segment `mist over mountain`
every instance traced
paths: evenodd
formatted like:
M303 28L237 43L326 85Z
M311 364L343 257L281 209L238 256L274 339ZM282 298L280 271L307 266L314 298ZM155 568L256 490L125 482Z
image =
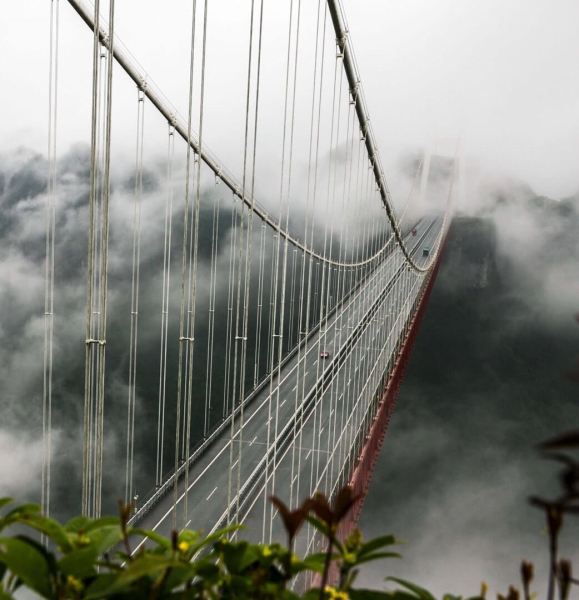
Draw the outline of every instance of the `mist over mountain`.
M579 421L579 386L564 377L579 355L579 329L573 315L579 311L579 196L556 201L537 196L521 182L487 182L471 192L469 213L454 217L444 257L387 433L359 525L367 537L390 532L409 543L401 548L404 560L374 565L363 573L363 581L381 589L386 574L406 578L436 593L475 595L485 580L494 592L505 593L510 582L520 587L519 568L521 559L534 560L540 582L535 587L541 597L546 588L547 540L543 514L526 503L529 495L543 493L549 497L558 494L557 467L541 459L535 447L539 442L575 427ZM577 558L576 544L567 544L562 556ZM569 523L568 537L576 534L576 525Z
M226 416L243 379L247 391L263 376L279 351L283 357L298 340L298 332L317 323L321 308L319 283L323 265L307 263L314 274L304 276L313 301L309 310L301 312L299 298L303 252L287 250L271 228L254 224L251 242L242 241L240 230L248 231L248 211L242 212L224 185L217 185L213 174L201 173L200 187L195 302L195 365L192 372L190 413L185 417L185 399L178 394L181 284L184 218L184 157L175 159L171 177L163 159L148 161L144 170L140 214L141 241L139 266L138 347L136 363L136 407L133 476L135 495L144 496L175 466L175 442L179 419L180 459ZM8 495L37 500L42 460L43 349L45 322L46 189L47 162L44 156L24 147L0 156L0 449L4 450L0 468L0 486ZM79 143L58 158L56 178L57 193L54 275L54 361L52 373L52 515L66 518L78 512L82 475L87 278L90 169L90 147ZM129 385L129 348L132 321L133 235L135 224L135 167L117 160L112 166L109 241L105 398L103 511L115 512L118 498L124 495ZM366 231L367 215L352 215L346 220L351 237L342 244L338 217L327 226L316 216L304 217L305 201L299 197L293 207L295 222L308 222L308 240L320 251L337 257L356 252L360 259L383 238L383 220ZM252 251L247 316L246 363L236 349L235 314L245 288L242 259ZM323 292L329 308L338 301L338 277L327 278ZM277 301L284 285L286 302L282 323ZM282 344L274 346L272 330L283 331ZM286 278L281 276L284 255L288 257ZM187 418L190 423L190 439L185 440ZM168 342L161 341L164 326ZM161 356L166 356L166 373Z
M579 422L578 386L563 378L579 353L579 329L572 318L579 308L579 195L557 201L538 196L521 182L471 172L465 201L453 222L444 258L387 434L360 523L367 536L389 532L409 541L403 562L378 565L365 573L366 581L379 588L386 573L406 577L440 592L475 594L482 579L501 588L517 579L519 560L524 557L543 565L547 554L541 514L525 504L528 494L554 491L553 467L541 462L533 448L536 443ZM0 490L23 499L37 500L42 456L41 425L44 312L45 201L46 161L41 155L23 148L0 156L0 454ZM56 264L56 321L54 381L53 480L55 517L79 511L81 429L83 388L89 155L87 146L74 146L59 159ZM141 384L138 401L136 485L140 492L150 489L155 457L160 324L165 180L165 164L152 162L144 173L141 311L145 320L140 343ZM134 180L127 165L114 165L110 263L110 329L120 339L128 339L127 323L120 317L129 313ZM126 424L127 366L126 347L112 341L107 351L108 384L106 413L111 425L107 432L105 456L113 466L106 474L105 507L114 510L119 480L124 480L124 435ZM213 199L205 186L200 217L200 290L205 290L209 275ZM223 200L217 267L226 274L232 211ZM177 221L171 255L177 269L180 263L182 229ZM411 156L400 161L411 182L419 158ZM179 277L172 279L173 315L178 315ZM271 269L272 240L268 239L266 271ZM208 326L200 324L196 335L205 340ZM447 173L448 161L437 161L441 175ZM207 309L208 298L201 293L199 304ZM212 418L219 419L222 406L217 406ZM222 394L223 387L216 384L214 394ZM178 334L173 320L169 334ZM205 341L198 346L203 357Z

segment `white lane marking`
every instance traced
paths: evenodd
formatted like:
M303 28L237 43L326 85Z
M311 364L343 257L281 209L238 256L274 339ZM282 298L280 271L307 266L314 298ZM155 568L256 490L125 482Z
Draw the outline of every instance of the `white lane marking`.
M283 406L284 403L286 402L287 398L285 399L280 403L280 407Z
M319 433L321 436L322 431L323 433L324 428L323 426Z
M216 486L206 499L207 500L209 500L211 497L216 491L218 489L217 486Z
M255 436L252 441L251 441L249 445L251 446L257 439L257 436Z
M305 458L307 460L310 455L312 451L311 448Z
M295 388L292 389L292 391L295 391L297 389L297 385L293 387Z
M318 360L316 358L316 360L313 364L313 366L317 364Z
M343 397L345 395L343 394L345 393L342 393L339 398L340 401Z
M239 457L231 467L231 469L235 469L233 468L238 464L239 460Z

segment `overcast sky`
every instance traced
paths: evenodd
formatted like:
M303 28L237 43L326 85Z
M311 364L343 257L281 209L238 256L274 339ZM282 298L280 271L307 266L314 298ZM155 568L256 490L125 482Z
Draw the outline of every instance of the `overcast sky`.
M424 146L436 138L462 138L466 153L506 174L527 181L537 192L560 198L579 190L579 74L577 69L579 4L574 0L487 0L478 2L459 0L343 0L374 128L386 166L407 149ZM0 123L0 149L5 150L22 144L41 149L45 148L47 103L48 0L29 0L25 2L3 2L0 7L0 76L3 90ZM181 65L176 57L187 54L188 19L182 16L189 2L174 0L163 2L118 0L118 34L173 102L183 107L186 82L186 57ZM61 116L70 122L59 134L62 147L85 137L88 125L80 100L87 88L90 62L70 76L79 56L90 52L90 35L65 0L61 0ZM224 22L221 47L226 57L236 54L228 46L229 32L239 26L240 15L221 10L223 2L214 2L211 6ZM270 15L280 10L281 3L265 3ZM220 137L216 131L207 131L208 139Z

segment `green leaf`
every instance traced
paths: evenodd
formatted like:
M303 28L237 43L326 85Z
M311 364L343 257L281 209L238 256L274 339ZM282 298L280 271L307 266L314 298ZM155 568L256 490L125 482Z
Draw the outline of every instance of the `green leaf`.
M163 586L166 591L172 590L185 584L198 575L197 570L194 565L181 563L179 566L172 567L170 572Z
M385 579L389 580L394 581L399 584L411 591L419 598L422 600L436 600L432 594L423 588L417 585L399 578L392 577L388 577Z
M348 595L351 600L394 600L394 593L387 591L372 590L366 589L353 589L348 591Z
M33 546L44 558L47 564L50 573L52 577L56 576L57 572L57 565L55 556L52 552L48 551L46 547L41 544L36 540L23 535L15 535L13 537Z
M293 561L291 565L292 573L297 573L302 571L307 570L313 571L319 573L323 573L325 562L326 554L318 554L306 556L303 560L299 561Z
M99 555L95 545L91 545L83 548L78 548L69 553L58 563L61 570L65 575L71 575L79 579L84 579L92 576L96 574L95 564Z
M362 557L358 557L355 563L357 565L376 560L384 558L403 558L399 553L391 552L380 552L378 553L370 554Z
M378 590L360 589L350 589L348 592L350 600L416 600L416 596L401 590L388 591L386 590L382 591Z
M136 528L128 528L127 533L130 535L140 535L151 540L155 542L160 546L166 549L170 550L172 546L171 541L167 538L163 536L152 530L148 530Z
M241 574L246 567L260 559L260 551L245 541L223 544L221 551L224 563L230 574Z
M320 589L319 587L317 588L311 588L304 593L302 597L302 600L319 600L320 594ZM352 597L351 595L350 598Z
M40 515L32 515L26 519L27 525L45 535L57 544L57 545L62 552L69 552L73 547L65 530L57 521Z
M6 506L7 505L15 501L15 499L10 497L4 497L0 498L0 510Z
M0 538L0 560L18 577L30 588L47 598L52 597L52 589L49 572L49 568L44 556L34 545L18 538Z
M373 539L366 543L362 544L362 547L357 551L358 556L363 556L367 554L385 546L398 544L402 543L392 535L385 535Z
M392 593L392 600L416 600L417 597L414 595L402 590L394 590Z
M9 512L7 514L4 518L7 521L12 521L17 520L25 522L27 517L33 515L39 514L41 511L41 507L37 504L31 503L23 504L16 507Z
M200 541L189 549L192 553L194 555L205 546L225 537L229 533L245 528L241 525L232 525L216 531Z
M301 597L299 596L295 593L290 590L286 589L284 589L281 593L280 600L300 600Z
M197 575L201 578L206 582L211 582L216 580L220 575L221 571L218 565L216 565L213 561L202 559L200 560L196 560L194 563Z
M86 528L95 520L91 518L86 516L79 516L72 519L64 526L64 530L68 533L77 533L80 531L86 531Z
M102 554L114 546L117 542L121 540L121 530L120 525L106 525L108 526L101 527L97 529L93 528L87 534L92 544L96 545L97 551L99 555Z
M86 590L84 596L84 600L96 600L118 592L122 589L117 583L118 576L116 574L107 573L100 575L92 581Z
M312 526L323 534L327 538L329 538L329 529L325 523L320 519L312 515L307 515L306 519Z
M120 521L119 517L111 516L107 516L94 520L85 527L85 534L96 529L114 526L120 526Z
M118 584L123 585L131 583L142 577L156 577L160 572L170 568L182 566L182 564L170 557L160 556L149 554L145 554L135 559L118 577Z

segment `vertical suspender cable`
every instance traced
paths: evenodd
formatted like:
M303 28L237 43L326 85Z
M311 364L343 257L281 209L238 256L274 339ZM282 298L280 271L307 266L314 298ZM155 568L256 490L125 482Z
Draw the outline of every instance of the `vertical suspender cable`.
M97 170L97 134L99 74L99 40L100 18L100 0L95 0L94 11L94 23L92 91L91 140L90 175L89 222L88 257L87 262L87 306L86 329L85 372L84 417L83 461L82 511L84 515L90 516L91 475L92 401L92 368L93 348L89 341L92 337L93 317L93 293L95 238L95 215L98 189Z
M287 259L288 240L284 240L283 270L280 294L281 298L281 311L277 322L278 286L281 237L278 232L283 220L283 212L284 184L286 156L286 142L288 131L288 116L289 94L294 5L292 0L290 6L287 45L283 129L278 215L277 219L279 224L278 231L274 236L274 259L272 263L272 271L273 307L269 335L268 361L271 366L270 391L269 396L267 445L269 449L271 432L270 428L272 400L276 389L276 420L273 439L277 438L278 415L279 405L279 387L281 379L281 364L283 353L285 283ZM268 500L268 476L270 467L268 459L266 466L266 480L263 497L263 509L262 542L266 541L266 521L269 526L269 539L271 542L273 511L271 509L269 522L267 518ZM295 103L295 78L294 81L294 92L289 134L290 144L290 159L288 181L288 196L291 183L291 147L293 140L293 123ZM271 494L275 493L275 458L274 460ZM286 225L288 218L290 201L288 197L286 212ZM296 59L297 57L297 39L296 41Z
M204 440L207 436L211 425L211 413L213 406L213 372L214 350L215 322L216 292L218 248L220 206L220 195L218 192L216 199L213 212L212 233L211 261L210 274L208 328L207 355L205 407L205 414L203 434ZM220 180L216 177L215 185L216 190Z
M166 182L167 188L165 206L164 244L163 273L161 317L161 329L159 379L158 408L156 485L160 487L163 477L164 447L165 424L166 390L168 349L168 333L171 265L172 229L173 203L173 173L174 151L174 128L173 123L168 124Z
M110 182L112 108L112 84L114 60L114 26L115 0L109 0L109 45L107 57L107 78L105 110L104 163L103 184L102 231L102 239L101 246L102 250L101 265L100 296L99 342L98 349L100 357L98 378L99 382L99 389L97 409L97 439L96 478L95 488L96 492L96 503L95 518L101 516L103 460L104 434L105 369L106 345L107 299L109 228Z
M287 191L286 198L286 215L285 228L289 227L289 219L291 199L291 191L293 158L294 131L296 110L295 110L297 86L298 63L301 19L301 0L298 0L296 22L294 71L291 114L290 144L290 148ZM288 325L288 331L289 337L288 344L288 348L292 348L294 343L295 317L295 294L298 281L297 274L297 248L293 248L292 255L292 262L290 282L290 301ZM296 440L296 434L295 430L297 426L297 421L294 426L291 469L290 500L290 507L294 505L297 491L294 483L299 476L299 470L296 474L295 463L296 459L295 454L297 448L299 454L300 450L299 445ZM288 239L285 240L284 275L284 282L286 277L286 271L288 244ZM299 341L299 323L296 341Z
M243 440L244 414L245 379L246 371L248 325L249 307L249 294L251 267L251 253L253 213L253 205L254 199L258 124L260 83L262 51L263 23L263 12L264 0L260 0L259 23L255 92L255 102L252 159L251 182L250 193L252 200L248 212L248 223L246 243L246 254L245 265L242 334L242 344L240 378L240 391L239 396L240 408L237 474L237 490L241 490L242 444ZM240 498L238 493L236 497L236 522L239 517L239 504ZM249 109L249 82L250 70L248 74L248 97L247 112ZM244 159L244 177L243 186L245 190L245 156ZM247 154L247 125L246 132L245 154ZM250 66L251 64L251 51L250 53Z
M320 67L320 86L317 111L317 120L313 185L311 211L312 218L311 227L309 232L310 236L309 244L312 248L314 244L315 216L315 212L318 180L319 155L320 149L320 129L323 91L325 48L326 32L327 12L324 5L323 16ZM310 328L312 295L312 288L315 283L312 286L312 282L314 263L314 259L310 255L308 276L305 324L306 322L305 331L309 332ZM312 451L310 464L310 479L309 494L313 493L314 489L313 482L313 466L316 452ZM303 381L305 387L305 370L304 368ZM307 339L304 347L307 354ZM315 443L312 438L312 449L313 451ZM312 435L315 436L315 430Z
M134 442L136 400L138 327L140 270L141 229L141 211L143 184L144 119L145 113L145 96L138 87L137 92L137 125L135 171L133 233L131 297L130 332L129 365L129 386L127 410L127 436L125 486L125 502L130 503L133 498L133 476Z
M223 420L227 415L229 407L232 415L235 408L233 400L229 403L232 396L232 388L234 384L232 377L232 366L234 339L234 321L233 308L235 292L235 274L236 256L235 252L237 245L238 228L240 221L237 214L241 209L240 203L237 200L237 196L233 195L232 199L233 203L233 208L231 212L231 229L233 233L231 237L229 263L227 313L226 339L224 388L223 399ZM233 437L233 430L231 434Z
M176 474L179 468L179 446L181 407L183 391L183 344L187 337L185 332L186 322L185 312L186 298L186 277L188 257L189 216L190 208L191 149L193 107L193 97L195 53L197 1L193 0L192 6L189 74L188 112L187 123L187 139L185 185L184 214L181 278L181 289L179 327L179 340L178 363L176 415L175 438L175 461L174 470ZM175 477L173 488L173 513L172 518L173 528L177 528L177 511L178 481ZM186 513L188 484L186 485L184 503ZM191 349L188 344L186 357ZM194 167L197 162L194 155ZM187 469L187 484L188 482L188 467Z
M59 30L59 0L52 0L50 6L49 84L48 131L48 165L45 220L45 243L46 247L45 264L45 287L43 393L43 452L41 494L41 506L44 516L50 516L50 498L52 438L52 392L53 358L54 307L55 227L56 187L57 172L56 167L57 111Z
M332 113L332 131L333 129L334 115L336 102L335 98L337 94L336 132L331 134L330 147L330 162L326 195L326 206L324 238L324 253L332 254L335 214L335 203L337 191L338 171L338 150L340 146L342 107L342 88L343 70L339 68L340 55L337 55L334 62L334 105ZM328 324L328 318L331 286L333 282L333 265L324 264L322 266L322 277L320 299L320 333L319 337L320 343L319 350L326 350L326 332ZM326 451L322 450L322 436L318 435L318 462L322 456L324 464L328 462L330 454L333 450L331 446L332 439L331 432L331 418L333 406L332 400L334 391L334 378L332 384L324 394L331 396L325 419L327 423L323 428L327 438ZM327 488L320 485L321 481L318 471L318 489L323 489L327 495ZM318 358L318 368L322 368L321 362ZM344 175L348 172L344 168ZM337 74L338 70L340 74L338 79ZM323 405L320 401L320 410Z
M241 449L243 438L243 407L245 384L245 360L247 349L247 317L249 293L249 278L251 274L250 264L251 260L251 238L253 218L253 195L251 195L250 206L248 210L245 240L245 261L243 260L244 254L244 244L243 225L245 218L244 206L241 207L239 222L240 227L235 317L235 333L233 359L233 392L231 400L231 408L232 414L238 403L240 407L239 418L239 430L235 435L235 419L231 419L231 436L229 450L229 462L230 466L227 490L227 506L231 508L231 497L233 485L233 469L234 437L237 436L238 452L235 503L235 522L239 517L239 491L241 487ZM252 65L253 57L255 0L251 1L249 39L245 111L245 128L243 158L243 174L241 192L245 197L246 191L247 169L247 161L249 150L249 131ZM257 87L256 94L252 182L253 187L255 171L255 147L257 131L257 118L259 87L259 72L261 57L261 20L263 16L263 0L261 6L259 41ZM227 518L230 523L232 515L228 513ZM239 391L237 387L239 381Z
M87 284L87 325L85 365L85 396L83 462L83 493L82 497L83 513L92 516L100 516L102 485L102 462L104 427L104 399L107 285L110 183L110 160L114 26L114 0L109 4L109 18L107 68L107 78L103 83L105 92L102 149L102 160L99 156L99 65L100 45L99 41L100 1L96 0L95 4L93 52L93 88L91 138L91 160L89 214L89 238ZM100 181L99 163L101 159L103 163L102 181Z
M317 20L315 31L314 67L312 81L312 95L309 140L309 149L306 202L306 220L304 230L304 236L307 244L307 237L309 222L309 217L312 158L314 149L315 103L317 86L320 36L320 30L322 2L318 0ZM305 361L307 353L307 340L308 328L304 313L304 302L306 293L305 284L306 260L307 256L305 251L302 255L302 262L300 272L299 303L298 312L298 365ZM301 490L302 453L304 417L301 413L298 428L298 440L296 445L298 449L296 491L294 497L299 497ZM302 372L306 368L299 366L297 375L303 378L297 381L294 402L294 409L297 410L305 393L305 382ZM311 494L312 490L308 487L307 494ZM310 534L310 528L308 528L308 538Z
M346 151L346 165L342 185L342 205L341 214L343 214L346 194L346 191L351 183L353 156L353 145L354 137L353 133L354 123L351 119L355 112L351 110L351 104L349 104L347 114ZM333 412L333 422L328 423L332 430L332 436L328 435L328 461L331 465L329 470L331 474L335 458L339 458L339 447L336 443L336 429L338 421L338 413L343 414L340 410L340 406L337 400L339 389L335 384L337 380L333 380L331 390L331 400L330 405ZM341 258L342 246L342 228L340 225L340 232L338 241L339 247L339 255ZM333 289L328 286L328 294L332 291L337 295L337 288ZM334 278L339 282L339 271ZM335 204L332 207L332 216L335 212ZM328 299L326 304L330 304L330 299ZM332 244L331 238L330 244Z
M191 421L192 414L194 339L196 308L199 225L201 190L201 161L198 161L197 167L193 229L189 244L189 266L186 329L185 337L180 333L180 346L187 343L186 362L186 404L185 421L186 425L185 438L186 454L184 458L187 462L185 473L185 484L187 490L189 481ZM208 1L205 0L202 45L199 121L199 153L203 148L203 135L205 90L207 33L208 19ZM184 500L184 507L183 524L187 523L188 505L188 495L186 494Z

